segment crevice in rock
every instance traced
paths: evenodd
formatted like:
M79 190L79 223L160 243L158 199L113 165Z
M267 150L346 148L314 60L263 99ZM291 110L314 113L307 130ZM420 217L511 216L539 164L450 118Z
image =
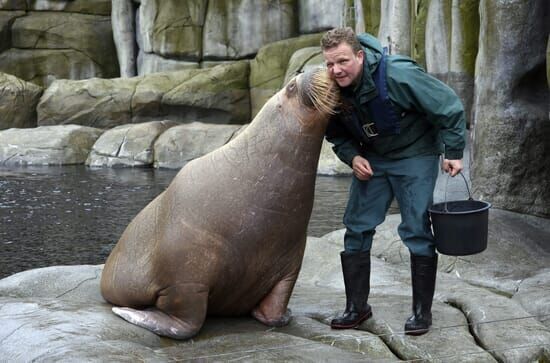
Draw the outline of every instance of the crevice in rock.
M462 312L467 322L468 329L470 334L473 338L477 345L481 348L487 353L491 355L496 361L501 362L501 360L496 356L492 350L488 350L483 343L474 330L474 325L475 325L470 319L467 313L463 310L461 308L460 304L450 301L446 301L445 303L450 306Z
M17 331L25 326L30 324L32 322L28 322L21 325L15 329L6 336L0 340L0 343L4 342L6 340L11 336L17 332Z
M74 287L68 290L57 296L56 295L56 299L60 298L69 293L75 290L85 283L85 282L94 280L98 279L99 275L99 270L97 270L95 275L94 277L88 278L81 281Z
M515 292L513 293L502 290L500 290L497 288L484 285L469 280L461 279L463 281L472 286L483 289L490 292L495 294L501 296L508 298L512 298L518 288L516 286Z
M133 100L136 94L141 81L139 78L136 84L135 84L131 95L129 99L129 119L131 123L135 123L134 118Z
M335 341L340 340L345 341L343 340L359 339L364 340L376 338L383 343L394 356L400 360L406 360L411 359L404 356L390 344L391 342L391 337L395 334L389 330L379 334L367 329L365 325L369 323L363 323L356 329L352 329L352 331L357 331L372 334L361 338L355 337L351 337L344 339L334 339L330 341L315 340L311 337L302 337L314 341L328 345L333 346ZM320 323L330 328L328 324L325 322L323 317L315 314L306 314L307 317ZM346 350L348 349L342 348L338 348L341 349Z

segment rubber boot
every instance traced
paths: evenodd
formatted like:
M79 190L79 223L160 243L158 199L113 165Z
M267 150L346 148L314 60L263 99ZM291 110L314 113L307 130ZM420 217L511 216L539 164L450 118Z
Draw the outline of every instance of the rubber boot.
M405 324L405 333L409 335L422 335L429 331L432 321L431 308L434 294L436 278L438 257L437 254L433 257L417 256L411 254L411 260L412 298L412 316L408 318Z
M336 329L349 329L357 327L359 324L372 316L371 306L367 303L370 289L370 251L362 252L341 252L341 259L346 295L346 309L342 316L331 321L331 328Z

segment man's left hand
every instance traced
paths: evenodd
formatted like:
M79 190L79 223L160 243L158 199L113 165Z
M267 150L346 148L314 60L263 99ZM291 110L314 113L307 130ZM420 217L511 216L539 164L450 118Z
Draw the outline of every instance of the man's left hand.
M445 159L443 161L442 168L444 171L449 173L451 177L455 176L463 170L463 164L462 159L453 160Z

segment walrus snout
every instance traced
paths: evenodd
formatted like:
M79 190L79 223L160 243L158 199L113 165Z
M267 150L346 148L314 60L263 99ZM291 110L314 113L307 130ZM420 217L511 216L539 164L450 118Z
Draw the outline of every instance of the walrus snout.
M326 114L332 114L336 113L335 109L340 103L340 93L338 85L331 79L325 69L321 68L306 72L300 75L301 78L299 90L301 102L306 106L317 110Z

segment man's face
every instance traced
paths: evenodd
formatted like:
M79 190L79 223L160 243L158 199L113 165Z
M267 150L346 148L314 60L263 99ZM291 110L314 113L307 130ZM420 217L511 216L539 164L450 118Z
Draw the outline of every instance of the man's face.
M324 50L323 53L330 77L335 80L340 87L346 87L359 80L363 66L364 52L361 50L356 53L354 53L350 45L346 43L342 43L337 46Z

